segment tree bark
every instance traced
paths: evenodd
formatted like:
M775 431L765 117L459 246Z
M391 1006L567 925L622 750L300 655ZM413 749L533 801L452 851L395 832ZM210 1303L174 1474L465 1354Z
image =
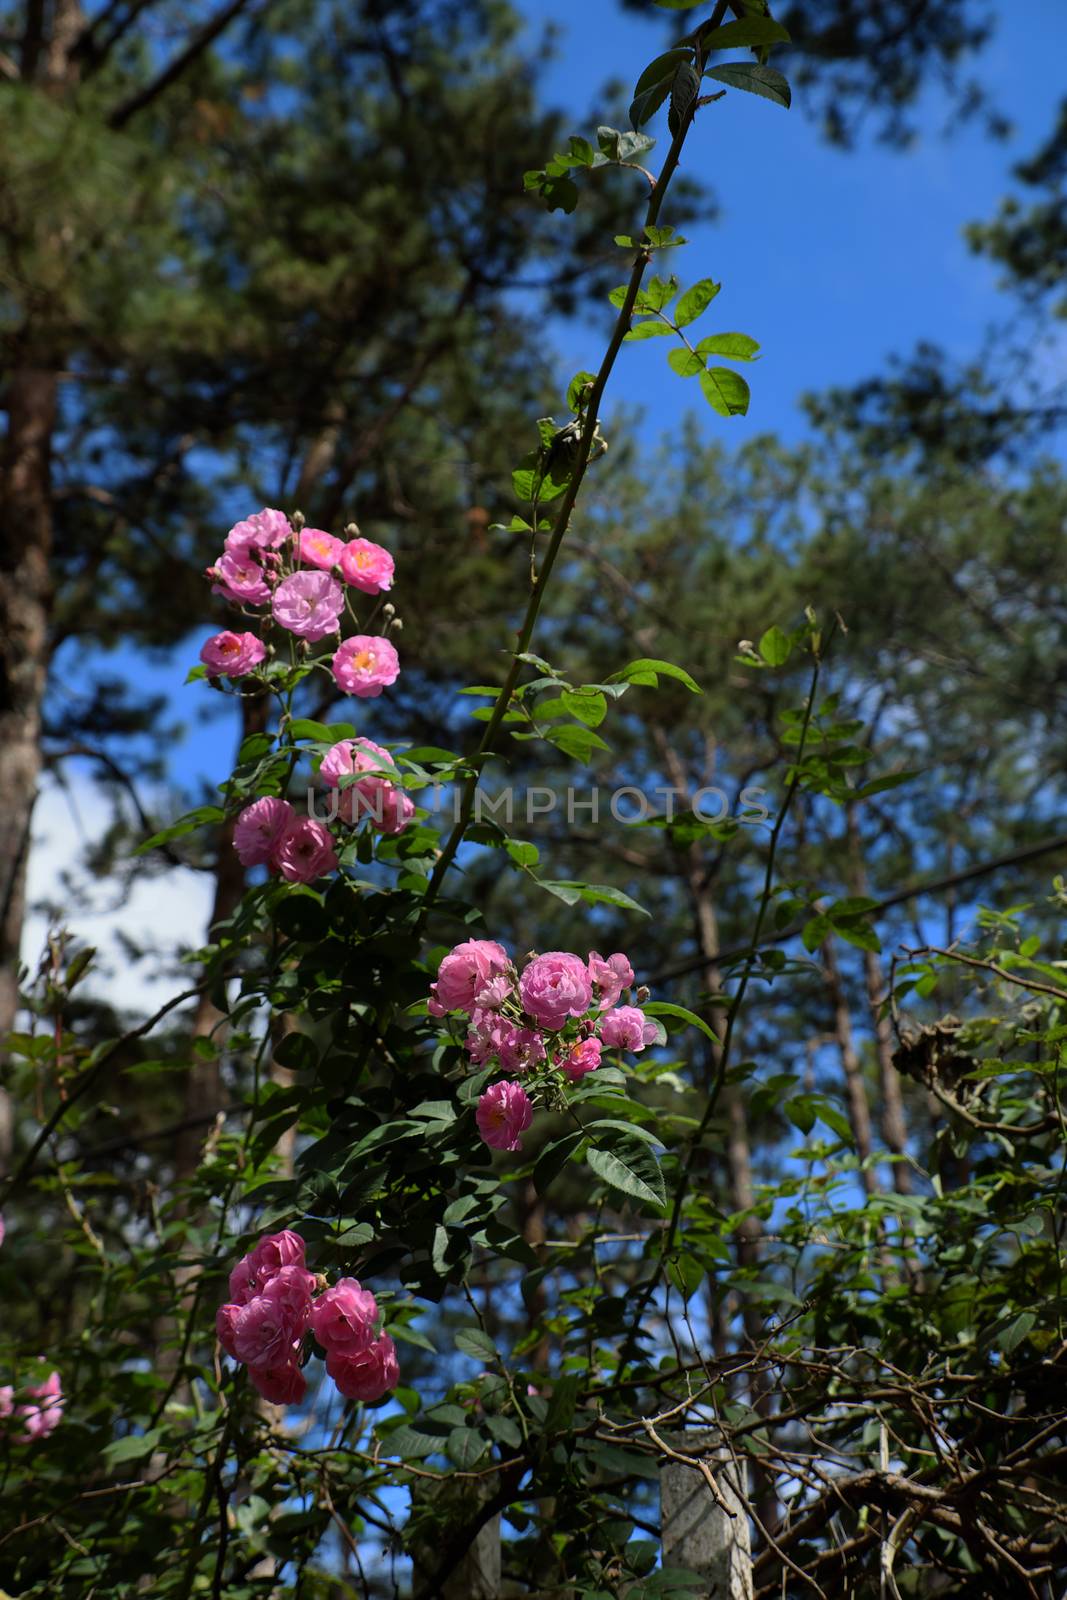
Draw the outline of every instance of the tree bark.
M45 366L28 365L12 373L7 386L8 425L4 452L0 522L0 1036L10 1032L17 1007L17 967L25 901L26 872L32 817L40 771L41 712L48 666L48 629L51 595L49 568L52 547L51 446L56 417L57 376Z
M898 1158L906 1152L908 1134L900 1076L893 1061L893 1045L890 1019L883 1009L889 989L878 952L867 950L864 954L865 985L875 1043L881 1105L881 1133L887 1148ZM861 839L854 806L850 806L848 813L848 837L851 868L850 888L853 895L862 896L868 895L868 882L863 860ZM894 1189L899 1194L911 1194L913 1185L911 1170L904 1160L898 1159L891 1164Z
M877 1176L871 1163L872 1145L870 1109L861 1065L855 1046L849 1006L831 937L822 944L823 977L833 1016L834 1034L839 1050L845 1082L845 1095L850 1125L860 1163L860 1177L865 1193L870 1196L880 1191Z

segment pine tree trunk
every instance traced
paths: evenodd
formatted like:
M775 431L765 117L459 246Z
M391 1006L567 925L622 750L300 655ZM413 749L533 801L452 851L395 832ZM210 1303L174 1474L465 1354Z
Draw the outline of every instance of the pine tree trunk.
M41 765L41 716L48 666L48 632L51 591L49 568L52 547L51 446L57 407L57 376L52 369L27 365L12 372L5 392L8 418L0 499L0 1038L12 1030L17 1008L17 968L25 902L26 873L32 817ZM10 1155L2 1141L10 1138L10 1121L0 1117L0 1155Z

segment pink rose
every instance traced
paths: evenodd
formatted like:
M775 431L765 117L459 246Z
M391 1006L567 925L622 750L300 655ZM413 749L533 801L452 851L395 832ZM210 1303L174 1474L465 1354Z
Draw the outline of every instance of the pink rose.
M532 959L521 976L519 986L522 1003L526 1012L545 1028L561 1029L570 1017L582 1016L589 1008L592 1000L592 982L586 965L575 955L564 952L549 952Z
M328 751L321 764L320 774L330 787L340 787L343 779L367 774L355 783L348 783L342 789L339 812L345 820L356 825L365 818L383 833L396 834L403 830L414 815L414 804L382 773L395 773L396 769L387 751L367 738L340 741Z
M247 1304L256 1294L259 1286L257 1281L253 1256L250 1252L240 1260L230 1272L228 1282L231 1301L241 1307Z
M326 1369L344 1398L367 1402L378 1399L399 1382L399 1369L394 1342L388 1335L383 1334L364 1350L351 1356L330 1353L326 1360Z
M607 1012L603 1018L600 1031L602 1041L606 1047L639 1053L656 1039L658 1031L654 1023L648 1020L638 1007L621 1006Z
M266 653L265 647L257 636L247 632L239 634L228 631L223 631L208 639L200 650L200 660L207 666L209 678L225 674L231 677L243 676L264 660Z
M484 1142L492 1148L513 1151L521 1149L521 1133L530 1127L534 1108L524 1089L516 1082L502 1081L489 1087L479 1098L476 1115L478 1129Z
M265 509L234 525L226 536L225 551L246 562L254 551L263 551L279 548L290 536L292 531L288 519L282 511Z
M272 853L271 863L288 882L309 883L335 869L338 863L332 836L324 824L312 818L300 817L292 821Z
M0 1247L3 1244L6 1232L4 1220L2 1214L0 1214Z
M250 1256L260 1285L265 1284L284 1267L293 1266L306 1267L305 1245L301 1236L288 1228L277 1233L261 1237Z
M351 821L357 824L365 818L379 831L388 835L401 833L414 816L415 808L413 801L394 785L379 779L367 779L342 797L342 813Z
M281 1269L252 1300L243 1306L233 1322L232 1340L236 1359L250 1366L276 1368L287 1364L300 1344L311 1316L313 1276L297 1265Z
M356 739L340 741L329 749L323 759L320 768L320 776L330 787L338 787L343 778L372 773L382 776L394 773L395 769L392 759L387 751L369 739L361 737Z
M381 546L362 538L355 538L342 547L340 565L343 577L349 583L370 595L391 589L394 575L394 562L392 556Z
M275 1367L250 1367L249 1377L260 1395L271 1403L280 1405L300 1403L306 1391L306 1379L294 1360Z
M215 1325L217 1338L225 1353L236 1360L234 1340L237 1319L243 1309L243 1303L227 1303L220 1306L217 1311Z
M237 605L251 604L256 605L264 603L270 599L271 592L262 567L250 557L239 557L227 551L220 558L214 567L208 569L208 576L213 579L212 592L223 595L226 599Z
M399 660L395 647L385 638L375 636L355 635L344 641L333 657L332 669L335 680L342 691L360 698L372 698L380 695L383 687L391 685L399 675Z
M293 634L313 642L338 632L340 615L344 605L344 595L341 585L324 571L297 571L279 583L273 597L272 613L275 620Z
M320 1295L312 1307L311 1326L315 1337L328 1353L346 1357L354 1356L370 1346L374 1338L374 1328L378 1313L378 1305L373 1294L361 1286L358 1280L346 1277Z
M430 1013L438 1017L455 1010L470 1012L474 1006L481 1004L480 994L492 980L507 973L509 962L506 951L498 942L487 940L471 940L459 944L442 959L435 982L431 986Z
M622 992L633 983L634 973L628 958L619 952L604 959L596 953L590 953L587 965L599 1009L603 1011L617 1004Z
M341 540L328 533L318 529L304 528L299 537L299 553L301 561L307 565L328 571L339 564L344 547Z
M472 1012L472 1025L466 1040L466 1046L473 1062L479 1065L496 1056L505 1072L524 1071L544 1060L545 1050L541 1036L532 1030L518 1026L492 1009L484 1008L480 1005ZM489 987L501 980L493 980Z
M578 1081L599 1066L602 1047L598 1039L590 1037L574 1045L562 1062L563 1071L571 1081Z
M275 797L264 797L243 809L237 819L234 832L234 847L242 864L246 866L262 865L270 861L296 816L292 806L285 800Z
M37 1403L13 1404L14 1391L9 1385L0 1389L0 1417L12 1416L23 1421L25 1430L13 1436L22 1443L45 1437L53 1431L62 1418L63 1396L59 1374L54 1370L42 1384L27 1387L24 1393Z

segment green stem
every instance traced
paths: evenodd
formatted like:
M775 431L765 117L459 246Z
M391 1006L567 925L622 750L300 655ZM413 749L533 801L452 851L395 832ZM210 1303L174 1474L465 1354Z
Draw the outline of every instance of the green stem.
M715 1113L728 1071L736 1024L759 952L761 936L772 896L776 855L783 828L800 784L801 765L810 727L822 665L821 653L816 653L790 782L771 833L762 890L755 922L739 984L730 1004L715 1076L700 1123L690 1137L688 1152L674 1197L670 1218L656 1267L644 1287L620 1354L619 1373L623 1373L633 1357L636 1337L644 1314L662 1279L680 1224L682 1212L704 1137ZM836 627L835 621L827 633L825 645L829 644Z
M652 258L651 248L642 245L638 252L608 346L590 392L573 471L555 518L546 554L533 584L511 664L478 747L472 759L472 769L462 792L459 815L437 860L423 902L418 927L423 927L471 821L482 765L493 752L495 742L512 697L523 664L519 657L528 652L546 591L584 479L599 418L600 404L631 320L644 273ZM692 123L694 106L680 124L651 193L644 222L644 232L656 225L668 187L676 171L684 142Z

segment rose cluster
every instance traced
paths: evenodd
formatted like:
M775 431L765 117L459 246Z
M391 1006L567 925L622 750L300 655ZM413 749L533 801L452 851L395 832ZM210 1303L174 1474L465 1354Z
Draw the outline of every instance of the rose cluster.
M380 1314L374 1295L350 1277L326 1288L306 1267L304 1241L290 1230L266 1236L234 1268L229 1277L230 1301L220 1306L215 1320L218 1340L228 1355L248 1368L253 1385L264 1398L276 1404L298 1403L307 1389L300 1362L309 1329L326 1354L326 1370L344 1398L365 1401L376 1400L398 1384L399 1372L394 1343L387 1334L376 1332Z
M42 1384L29 1386L20 1392L26 1396L25 1401L15 1404L15 1388L10 1385L0 1385L0 1419L13 1418L22 1424L22 1430L11 1435L18 1442L28 1442L51 1433L61 1420L63 1400L60 1374L53 1370ZM4 1240L6 1231L3 1216L0 1214L0 1246Z
M51 1433L61 1420L63 1399L60 1375L54 1370L43 1383L23 1389L26 1400L15 1405L15 1389L9 1385L0 1386L0 1418L13 1418L22 1423L22 1430L12 1435L18 1442L28 1442Z
M379 596L393 586L394 562L386 549L359 536L345 542L324 531L301 526L295 530L283 512L267 508L237 523L226 536L224 552L207 572L215 591L243 609L270 604L272 622L311 644L338 632L346 601L345 587ZM268 795L243 808L236 821L234 846L245 867L263 865L292 883L309 883L338 868L333 833L320 819L299 814L286 799ZM414 804L402 791L388 753L368 739L357 738L333 746L322 763L322 777L330 787L341 791L338 808L330 814L351 823L366 819L385 835L401 833L414 815ZM400 674L397 652L387 637L358 633L338 645L330 666L339 688L362 699L376 696ZM265 661L268 647L255 633L225 631L207 640L200 653L210 678L247 676Z
M214 591L243 610L269 605L272 621L296 637L313 644L338 633L346 602L346 588L376 596L392 588L394 561L384 548L358 536L344 541L322 530L304 527L294 530L284 512L267 508L235 524L226 537L223 553L207 571ZM346 639L334 653L330 668L341 691L362 698L376 697L400 675L397 650L387 637L360 633ZM224 630L207 640L199 653L210 677L241 677L255 670L267 657L265 642L254 633Z
M432 1016L460 1013L469 1019L465 1045L472 1063L523 1075L529 1088L509 1077L493 1083L479 1098L476 1119L481 1138L495 1149L520 1150L522 1133L531 1126L535 1097L548 1105L556 1103L561 1082L577 1082L599 1066L603 1048L640 1053L659 1036L657 1028L638 1006L620 1003L635 979L629 959L620 952L605 958L594 952L585 960L569 952L550 952L533 956L519 974L501 944L490 940L469 940L455 947L442 961L427 1004ZM639 990L636 998L647 999L647 991Z

